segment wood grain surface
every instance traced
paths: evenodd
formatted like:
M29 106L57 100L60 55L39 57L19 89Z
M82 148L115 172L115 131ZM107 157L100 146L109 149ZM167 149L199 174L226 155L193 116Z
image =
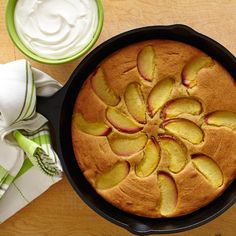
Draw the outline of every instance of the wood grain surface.
M104 0L105 18L104 27L97 45L109 38L121 32L138 27L150 25L165 25L179 23L186 24L218 41L236 55L236 0L217 0L211 1L199 0ZM52 187L45 193L0 226L0 236L18 236L22 235L27 236L55 235L80 236L127 236L131 234L125 230L112 224L96 214L84 203L80 199L69 184L65 177L61 182ZM236 205L221 216L209 223L196 229L182 233L176 234L186 236L231 236L236 235ZM5 0L0 0L0 63L4 63L21 58L25 58L14 46L6 32L4 18ZM79 61L64 65L58 66L52 66L44 65L31 61L32 65L46 72L62 83L66 83L70 75L79 62Z

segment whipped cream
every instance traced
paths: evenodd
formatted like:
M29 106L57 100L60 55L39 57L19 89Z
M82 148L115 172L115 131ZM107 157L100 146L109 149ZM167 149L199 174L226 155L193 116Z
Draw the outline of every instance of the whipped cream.
M18 0L16 6L14 14L15 27L19 37L26 47L39 56L51 59L63 59L74 55L87 46L92 39L96 31L98 23L98 10L96 0Z

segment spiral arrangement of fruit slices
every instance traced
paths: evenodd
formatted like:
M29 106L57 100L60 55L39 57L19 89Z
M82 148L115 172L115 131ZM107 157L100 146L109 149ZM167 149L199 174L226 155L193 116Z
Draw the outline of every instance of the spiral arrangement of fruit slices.
M178 191L173 174L182 171L186 165L188 161L191 161L196 170L215 188L219 188L223 184L224 178L222 171L217 163L210 157L200 153L196 154L192 153L188 159L188 153L184 141L194 145L198 145L204 141L204 131L201 126L188 119L178 117L182 114L189 114L193 116L202 116L204 124L217 127L224 126L234 131L236 128L236 113L229 111L216 111L209 114L204 114L202 103L197 98L188 96L170 99L170 96L174 88L176 82L174 77L168 77L157 82L153 87L145 103L142 91L142 84L147 83L152 83L157 68L155 63L156 55L154 48L150 45L143 48L137 56L137 66L141 79L140 83L137 82L129 83L122 98L115 93L110 86L102 67L99 67L90 80L94 92L107 106L105 117L106 121L95 122L97 123L86 121L81 113L75 114L73 118L79 129L88 134L96 136L106 136L112 150L116 155L123 156L125 161L118 162L109 170L104 173L97 174L96 179L96 187L102 190L106 190L118 185L128 176L130 169L130 164L125 158L140 152L142 152L143 157L139 163L135 166L135 173L140 178L144 178L156 172L161 195L161 202L159 206L160 215L167 216L173 212L176 206L178 199ZM181 74L182 85L187 89L191 89L197 86L197 76L200 71L210 69L214 66L214 61L208 56L198 56L190 60L184 67ZM165 131L155 136L145 132L145 125L158 114L162 120L158 128ZM158 166L162 157L163 152L168 160L168 171L158 171ZM119 109L117 105L122 102L125 103L128 113Z

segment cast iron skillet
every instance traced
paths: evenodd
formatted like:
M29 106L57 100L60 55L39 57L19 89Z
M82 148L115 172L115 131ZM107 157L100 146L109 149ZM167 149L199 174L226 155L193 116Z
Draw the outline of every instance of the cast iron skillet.
M173 25L169 26L153 26L136 29L123 33L112 38L102 44L86 56L84 60L80 63L71 76L67 84L61 90L51 97L47 98L38 98L37 110L48 118L54 131L54 136L55 146L63 167L64 171L72 186L84 202L96 212L108 220L116 224L125 228L134 234L143 235L158 233L174 233L192 229L206 223L220 215L236 202L236 180L232 183L222 195L214 201L205 207L189 215L175 218L165 219L150 219L126 213L114 207L101 198L92 188L83 175L76 161L72 147L71 132L71 122L73 109L76 98L81 87L86 79L102 60L117 50L128 45L141 41L152 39L167 39L180 41L195 46L209 55L221 63L235 79L236 77L236 58L226 49L218 43L184 25Z

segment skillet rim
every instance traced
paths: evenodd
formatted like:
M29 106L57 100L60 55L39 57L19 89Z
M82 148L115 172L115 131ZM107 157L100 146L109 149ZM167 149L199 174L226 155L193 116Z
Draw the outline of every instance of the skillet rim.
M150 36L151 32L158 35L158 32L166 35L168 33L173 36L177 40L191 45L198 48L214 58L222 64L236 81L236 72L233 68L236 64L236 59L228 50L218 43L210 38L195 31L188 26L177 24L178 25L160 26L150 26L134 29L120 34L106 41L89 53L77 67L72 74L67 84L55 97L60 97L61 106L57 105L59 112L59 120L54 127L55 129L59 156L61 160L63 168L72 186L83 201L92 209L97 213L111 222L122 227L135 234L142 235L147 235L155 233L162 234L182 232L202 225L214 219L224 212L236 202L236 180L229 186L221 196L206 206L188 215L175 218L161 219L151 219L137 216L121 211L105 201L94 191L81 172L75 158L71 139L69 142L69 148L64 141L65 139L71 138L71 129L67 127L71 127L71 118L75 100L80 89L87 76L86 69L89 65L89 72L93 71L100 62L109 55L119 49L125 46L120 44L113 47L113 51L104 53L104 51L110 48L118 42L121 42L128 38L133 39L127 43L123 42L127 46L133 43L150 39L155 39ZM177 225L180 220L184 221L185 226L178 226L170 227L170 224L175 222ZM212 209L212 214L206 216L203 214L208 208ZM109 211L99 208L100 202L107 207ZM197 220L193 216L199 214L204 216ZM223 201L225 195L229 195L228 202ZM86 188L90 193L89 195L81 188ZM136 37L146 33L142 39ZM197 40L193 42L187 42L191 38ZM202 44L201 47L195 45L203 42L207 45ZM193 222L187 224L188 219L192 219ZM218 208L215 206L221 203L222 207ZM78 182L79 177L85 183ZM62 158L68 156L70 160ZM54 99L54 104L59 99ZM96 196L91 198L91 193ZM184 37L178 40L177 37ZM73 167L74 163L78 167ZM169 37L165 39L174 39ZM77 88L74 84L79 85ZM159 225L161 228L157 229Z

